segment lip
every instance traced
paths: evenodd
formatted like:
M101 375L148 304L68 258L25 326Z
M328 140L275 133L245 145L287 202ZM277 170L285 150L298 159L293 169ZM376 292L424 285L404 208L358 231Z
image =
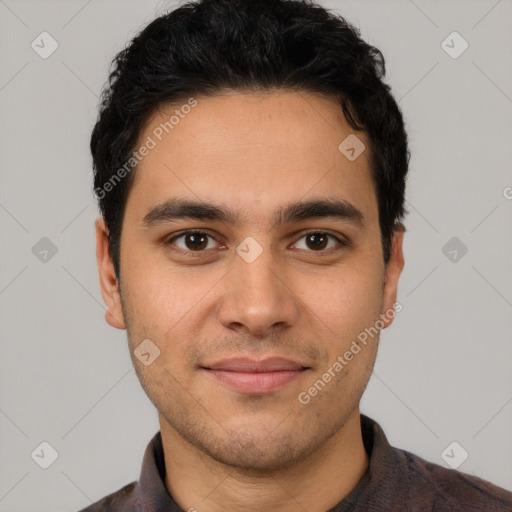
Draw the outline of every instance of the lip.
M257 373L284 371L294 371L301 370L305 368L302 364L291 360L279 357L271 357L260 360L258 360L247 358L233 358L220 361L207 366L208 369L238 372Z
M297 362L283 358L277 357L273 357L261 360L255 360L248 358L235 358L220 361L202 368L218 380L242 393L255 394L262 394L277 390L287 384L300 377L308 368Z

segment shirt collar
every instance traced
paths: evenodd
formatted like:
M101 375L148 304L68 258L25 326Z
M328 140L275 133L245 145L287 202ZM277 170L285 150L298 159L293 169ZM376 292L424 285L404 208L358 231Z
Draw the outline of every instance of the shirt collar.
M161 433L159 430L152 439L148 445L144 454L141 472L137 488L137 510L142 510L145 512L183 512L181 508L177 505L169 493L165 485L165 477L166 473Z
M348 512L354 509L356 503L361 504L361 500L369 496L378 497L380 489L386 488L390 492L389 496L396 500L404 487L405 481L393 481L390 477L403 463L392 448L380 426L373 419L361 414L361 424L364 447L370 459L369 466L357 485L346 498L330 511L335 512ZM159 430L148 444L144 455L140 477L137 487L137 501L138 509L148 512L184 512L176 503L169 493L165 485L165 477L166 473L161 433ZM399 472L405 477L407 471Z

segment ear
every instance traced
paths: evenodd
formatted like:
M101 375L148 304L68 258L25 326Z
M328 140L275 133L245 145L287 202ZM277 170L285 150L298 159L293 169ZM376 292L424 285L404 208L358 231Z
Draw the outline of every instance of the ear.
M389 311L394 309L394 304L396 303L398 282L404 265L403 246L403 240L405 228L402 224L398 224L394 232L391 245L390 258L386 267L384 279L383 296L381 318L384 323L384 328L389 327L393 321L395 315L390 315Z
M116 278L113 262L109 251L108 230L106 226L104 218L101 216L95 220L96 242L96 253L99 276L100 289L107 308L105 315L105 319L110 325L119 329L125 329L126 325L122 308L117 277Z

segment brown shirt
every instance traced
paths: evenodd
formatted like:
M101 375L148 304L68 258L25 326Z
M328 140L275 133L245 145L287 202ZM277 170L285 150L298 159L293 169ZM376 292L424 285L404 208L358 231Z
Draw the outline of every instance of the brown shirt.
M364 445L370 459L369 467L353 491L329 512L477 512L512 512L512 493L478 478L428 462L409 452L392 447L388 442L380 426L368 417L361 415L361 422ZM165 486L165 464L161 436L159 431L150 442L145 452L139 481L131 483L79 512L185 512L175 502Z

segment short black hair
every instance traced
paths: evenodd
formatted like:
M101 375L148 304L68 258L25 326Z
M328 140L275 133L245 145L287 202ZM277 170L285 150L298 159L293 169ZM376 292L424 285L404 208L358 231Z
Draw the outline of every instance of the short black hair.
M186 101L193 95L213 96L228 91L252 92L269 90L300 91L326 95L337 100L349 125L355 130L364 132L368 136L373 181L376 187L384 262L389 262L392 237L406 211L404 207L405 184L410 155L402 114L387 85L381 80L385 75L385 59L378 49L362 40L360 31L342 17L309 0L200 0L186 3L158 17L147 25L113 60L108 81L102 92L98 118L91 135L90 145L93 161L95 195L107 226L110 251L118 280L120 276L120 239L125 206L136 168L131 172L118 173L130 159L146 121L163 105Z

